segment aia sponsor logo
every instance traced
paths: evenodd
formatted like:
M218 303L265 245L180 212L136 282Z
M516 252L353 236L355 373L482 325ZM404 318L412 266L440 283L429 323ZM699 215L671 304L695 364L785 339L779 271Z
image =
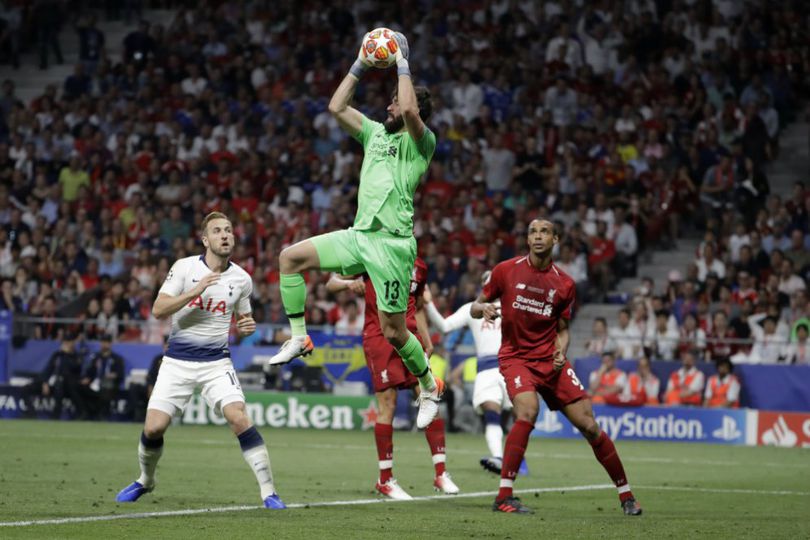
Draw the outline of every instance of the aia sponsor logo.
M201 296L198 296L187 305L188 308L197 308L214 314L221 313L223 316L226 315L226 309L227 305L225 301L221 300L215 303L213 298L208 299L207 303L204 302Z

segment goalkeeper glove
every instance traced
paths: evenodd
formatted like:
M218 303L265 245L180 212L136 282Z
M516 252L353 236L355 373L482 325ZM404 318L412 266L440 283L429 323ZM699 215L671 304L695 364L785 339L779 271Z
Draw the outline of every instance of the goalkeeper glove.
M406 37L401 32L394 32L394 38L398 45L397 50L395 55L398 75L406 75L410 77L411 75L408 62L409 50L409 45Z
M363 52L363 47L362 43L358 53L357 58L353 64L350 69L350 74L360 79L367 69L371 66L365 58Z

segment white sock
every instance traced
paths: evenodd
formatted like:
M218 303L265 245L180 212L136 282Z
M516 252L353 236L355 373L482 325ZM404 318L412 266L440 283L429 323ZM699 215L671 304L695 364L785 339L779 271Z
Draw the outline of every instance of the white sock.
M485 428L485 438L490 451L491 456L499 458L503 458L503 431L501 425L491 424L487 424Z
M269 455L266 445L259 445L243 452L244 459L252 469L260 487L262 500L275 493Z
M137 481L145 487L152 487L155 483L155 472L157 464L162 454L163 447L155 448L148 448L139 442L138 455L141 473Z

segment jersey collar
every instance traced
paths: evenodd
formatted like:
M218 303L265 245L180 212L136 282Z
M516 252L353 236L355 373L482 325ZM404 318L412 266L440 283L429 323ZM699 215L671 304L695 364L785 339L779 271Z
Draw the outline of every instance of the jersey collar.
M202 261L205 266L210 269L210 268L205 260L205 252L199 256L199 260ZM231 267L233 263L229 260L228 259L228 264L225 270L226 272Z

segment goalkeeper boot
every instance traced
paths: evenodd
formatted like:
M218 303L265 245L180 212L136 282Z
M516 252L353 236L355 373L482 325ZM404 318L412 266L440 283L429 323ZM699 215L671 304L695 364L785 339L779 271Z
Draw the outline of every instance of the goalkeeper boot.
M285 342L279 350L268 362L269 366L284 364L288 363L298 357L304 357L310 355L314 349L313 343L310 337L306 336L295 336Z
M460 490L459 490L458 486L454 483L449 474L445 471L440 475L436 476L434 480L434 489L437 491L447 495L454 495L458 494Z
M642 514L642 509L638 503L633 497L630 497L621 502L622 509L625 515L633 516L637 516Z
M116 502L135 502L143 495L153 490L155 486L146 486L136 481L131 484L119 492L116 497Z
M277 494L273 493L265 498L263 501L264 507L268 509L278 510L287 508L286 506Z
M395 478L391 478L384 483L377 482L375 487L378 492L394 500L412 500L412 497L404 491L404 489L400 487Z
M438 414L439 408L439 402L444 391L445 384L439 377L435 378L436 387L431 391L427 391L422 389L417 399L418 407L418 412L416 422L417 429L424 429L435 419Z

